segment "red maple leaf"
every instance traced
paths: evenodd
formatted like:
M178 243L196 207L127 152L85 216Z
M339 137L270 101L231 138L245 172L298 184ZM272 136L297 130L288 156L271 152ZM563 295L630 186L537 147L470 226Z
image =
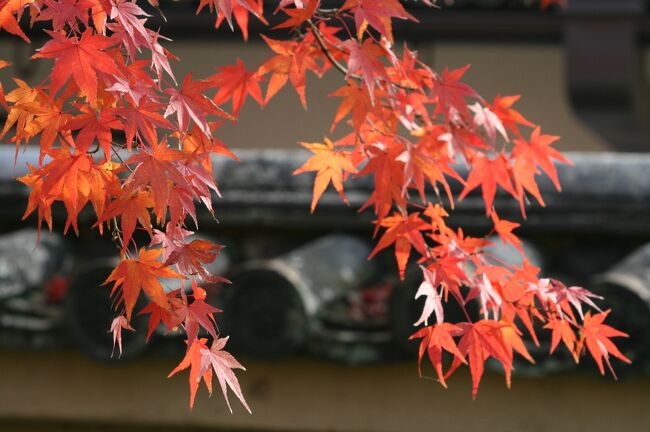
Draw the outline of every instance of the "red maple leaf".
M484 370L484 363L489 357L493 357L503 365L505 370L508 372L512 369L512 357L507 346L504 342L501 330L506 324L497 321L487 320L482 320L475 323L459 323L458 325L462 330L463 334L458 344L458 349L461 354L461 357L456 356L452 364L445 377L447 377L459 366L463 363L461 359L465 356L468 361L472 378L472 397L475 399L477 395L479 386Z
M513 150L513 157L519 157L524 154L531 158L547 175L552 181L557 190L561 190L560 182L558 178L554 160L569 165L574 165L571 161L562 155L558 150L550 146L560 138L557 136L545 135L541 134L540 128L536 127L532 133L529 141L518 139L514 140L515 146Z
M341 46L350 52L347 65L347 79L357 74L359 75L369 90L370 99L374 104L374 88L378 79L387 80L387 75L386 68L380 59L386 55L385 49L381 46L376 44L370 39L366 39L360 44L353 40L347 40Z
M446 67L440 76L435 78L433 82L432 96L434 97L437 104L434 114L443 113L448 122L450 118L453 110L466 115L468 114L468 106L466 102L466 98L480 98L477 92L468 85L459 81L469 68L470 64L463 67L449 71Z
M261 105L264 105L264 100L261 89L259 84L260 78L256 73L247 71L244 64L241 59L237 59L236 64L217 68L217 73L207 78L210 86L219 88L213 98L214 103L218 104L222 104L230 100L232 101L232 113L234 117L237 117L240 110L249 95Z
M284 22L272 28L274 29L291 28L296 28L312 18L320 4L320 0L305 0L306 6L301 8L289 9L282 9L290 18Z
M413 212L406 217L397 213L390 217L386 217L379 223L382 227L387 228L368 258L373 258L377 253L395 243L395 253L399 272L402 279L404 278L407 264L412 248L415 248L421 256L428 256L428 249L421 231L429 229L430 225L420 218L419 212Z
M210 12L217 11L217 19L215 23L215 28L219 28L224 19L228 22L229 27L233 30L232 18L232 14L241 30L245 40L248 40L248 29L249 13L257 17L262 23L267 24L267 22L262 15L263 11L263 1L259 0L200 0L196 15L205 7L208 6Z
M575 348L577 339L574 331L569 321L565 319L553 318L543 327L552 330L552 335L550 353L553 353L559 344L561 340L577 362L578 358Z
M174 185L182 190L192 191L186 179L179 171L176 162L185 157L181 151L169 148L164 141L134 155L126 161L126 164L137 164L127 184L129 190L149 187L153 201L153 209L160 224L164 221L167 213L167 207L172 205L171 196L180 192L169 185Z
M491 214L493 210L493 201L498 186L514 196L516 196L506 158L504 155L500 154L492 160L481 154L476 154L472 161L472 168L464 189L458 198L462 200L470 192L477 187L481 187L487 215Z
M206 136L212 136L206 118L207 115L214 114L218 115L223 113L202 93L210 87L210 84L204 80L193 80L191 72L183 80L180 91L170 87L164 91L170 95L169 103L163 117L176 113L177 121L179 127L181 131L185 131L189 128L190 118Z
M162 128L170 130L174 127L171 124L159 111L164 105L149 100L145 100L136 105L130 104L115 111L115 115L122 119L125 133L127 150L131 152L133 140L137 137L140 143L146 142L148 145L153 146L158 143L158 129Z
M199 327L204 328L212 337L214 341L218 338L216 330L217 325L213 314L221 312L221 310L208 304L204 300L206 297L206 292L196 284L196 280L192 280L193 299L191 302L183 295L186 300L182 307L179 308L178 313L183 319L187 336L187 340L192 341L196 339L199 331Z
M50 76L50 89L52 95L56 94L71 76L83 94L93 106L97 103L98 73L103 73L113 76L123 76L113 59L105 50L115 44L114 40L105 36L94 34L91 29L87 29L80 37L68 37L62 34L45 30L52 37L32 58L52 58L56 60Z
M93 142L96 141L99 148L101 148L107 161L111 159L111 148L113 143L111 130L119 130L123 129L123 123L115 116L116 112L114 108L106 108L98 112L94 111L87 106L82 105L80 109L82 113L71 120L64 127L70 130L79 130L74 141L77 151L82 152L86 152L90 150Z
M520 224L512 222L499 218L496 212L492 212L491 216L494 224L494 228L501 240L505 244L510 244L517 248L523 255L522 242L516 235L511 232L520 226Z
M520 99L520 95L508 96L501 96L497 95L489 107L492 112L501 120L503 126L514 133L519 134L519 129L517 125L520 125L533 128L535 125L529 121L520 113L511 107Z
M375 29L389 40L393 40L391 20L393 18L415 21L417 22L417 19L408 13L405 10L398 0L347 0L340 10L341 12L349 10L353 13L357 30L357 37L360 39L365 30L368 25Z
M171 330L178 326L182 323L184 318L183 315L178 313L182 308L184 304L178 296L181 290L179 289L167 293L168 301L172 309L164 308L153 302L146 305L137 315L142 315L149 314L148 328L146 338L147 343L161 322L167 330Z
M603 360L607 365L612 374L616 379L616 375L611 365L609 357L611 355L629 364L631 360L621 353L614 343L610 339L614 337L629 337L626 333L619 331L608 325L604 324L604 321L610 312L608 309L607 311L593 315L589 311L585 315L582 330L582 334L577 351L580 352L583 345L586 345L587 349L596 362L601 374L605 374Z
M188 244L184 244L172 251L165 263L167 266L177 265L180 272L186 275L199 277L205 281L214 282L222 282L226 280L218 275L212 275L208 273L204 266L211 263L216 259L223 247L207 240L196 239Z
M103 216L99 219L98 224L102 223L119 216L120 220L123 249L129 248L129 244L138 222L147 232L152 233L151 216L149 211L154 205L154 201L149 192L140 190L130 191L123 190L123 194L109 204Z

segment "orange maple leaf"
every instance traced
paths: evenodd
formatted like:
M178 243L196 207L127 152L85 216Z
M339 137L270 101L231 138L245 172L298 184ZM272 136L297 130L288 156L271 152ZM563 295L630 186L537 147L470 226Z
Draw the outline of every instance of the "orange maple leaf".
M20 14L25 6L33 2L33 0L9 0L1 3L0 11L0 29L3 29L10 33L21 37L24 41L29 43L30 39L25 34L22 30L15 16L16 14Z
M117 305L123 302L125 307L127 320L130 321L132 312L141 291L145 292L152 302L166 310L170 310L169 300L159 279L164 278L183 278L179 274L164 266L158 259L162 251L158 249L147 250L143 248L139 251L139 258L121 260L103 284L114 283L110 295L114 295L120 288L120 297Z
M202 356L201 352L208 349L206 345L208 339L202 338L193 340L181 362L169 373L168 378L185 369L190 368L189 378L190 394L190 400L189 405L192 410L197 390L202 379L203 379L211 395L212 392L212 369L203 370L202 363Z
M314 183L313 196L311 206L311 213L315 210L317 203L331 181L331 183L344 201L348 203L343 187L344 173L356 173L357 169L349 159L350 153L346 151L337 151L331 141L325 137L324 144L318 143L301 143L301 145L314 153L302 166L293 172L294 175L310 171L317 171Z

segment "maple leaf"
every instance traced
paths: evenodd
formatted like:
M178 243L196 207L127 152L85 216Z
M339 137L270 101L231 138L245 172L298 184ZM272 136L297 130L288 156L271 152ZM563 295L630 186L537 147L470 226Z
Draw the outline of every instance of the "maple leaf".
M544 202L535 179L535 175L539 173L536 163L532 156L526 153L519 153L514 159L512 170L512 176L514 181L522 215L525 217L525 192L530 193L538 202L542 207L546 206Z
M5 136L12 126L16 125L16 135L15 139L19 142L24 138L28 139L34 136L42 128L33 121L35 116L32 110L27 109L32 103L37 102L41 95L41 93L38 88L33 88L20 79L13 78L18 87L5 95L5 101L14 104L10 109L2 131L0 134L0 139Z
M518 135L520 134L517 125L520 125L533 128L535 125L529 121L521 114L511 107L520 99L520 95L508 96L503 96L497 95L489 107L492 112L498 117L505 128Z
M128 95L131 100L123 99L128 104L139 105L143 99L150 101L158 101L158 96L154 89L158 86L147 70L143 70L151 64L145 60L137 60L124 68L126 77L110 77L114 79L113 85L106 88L106 91L114 94L117 100L121 96Z
M229 387L249 413L252 413L242 393L238 380L232 369L237 369L246 370L232 355L223 349L230 338L226 337L214 340L210 349L204 348L201 349L201 372L204 373L212 368L216 376L229 409L232 414L232 409L226 392Z
M30 134L41 133L39 164L42 164L43 158L49 151L59 134L66 135L67 141L69 137L64 127L72 117L68 114L64 113L62 109L63 104L63 100L48 102L30 102L15 104L12 108L12 114L14 109L17 111L23 111L32 116L32 123L30 126L24 125L28 129ZM21 135L17 135L18 142Z
M462 334L464 330L460 327L450 323L439 323L436 325L425 327L419 330L410 336L409 340L420 338L422 339L419 346L418 365L419 376L422 376L421 367L421 363L426 350L429 359L436 372L439 381L443 387L447 388L442 362L442 355L444 350L453 355L455 360L466 364L465 358L458 348L453 338Z
M552 354L557 347L560 341L562 341L577 362L578 360L577 350L575 350L576 342L576 336L569 321L564 319L553 318L543 327L552 330L552 334L551 345L549 353Z
M348 202L343 189L344 173L356 173L357 171L355 167L349 159L349 152L345 151L337 151L331 141L326 137L323 144L319 143L301 143L302 146L314 153L302 166L293 172L293 175L313 171L317 172L314 183L311 211L313 213L320 198L329 184L330 181L345 203Z
M154 229L154 234L151 238L150 246L152 246L160 244L163 250L162 255L163 261L167 261L172 252L176 251L185 244L184 239L195 233L185 229L180 225L168 222L165 227L164 231Z
M119 351L119 355L122 356L122 329L126 329L132 331L136 331L129 324L129 323L124 315L119 315L112 321L109 332L113 334L113 350L110 357L112 357L114 349L117 343Z
M53 30L58 31L62 30L66 25L78 32L78 27L77 20L87 27L88 25L88 11L91 7L91 2L83 0L42 0L44 6L46 6L37 17L33 19L34 22L41 21L52 21Z
M181 290L179 289L167 293L168 302L171 306L171 310L161 307L157 304L152 302L146 305L138 314L137 316L149 314L148 328L147 332L146 341L148 342L150 338L161 322L162 322L166 329L170 330L180 325L183 321L184 317L178 310L182 310L184 304L178 296Z
M204 7L208 6L210 12L216 11L218 15L217 20L215 23L215 28L219 28L224 19L228 22L229 27L233 30L232 15L234 15L237 23L241 30L245 40L248 40L248 17L249 13L257 17L262 23L267 24L262 14L263 2L260 0L201 0L196 13L197 15Z
M142 248L139 252L138 258L121 260L103 284L114 283L110 295L114 295L120 288L120 296L119 303L124 303L127 319L130 323L132 311L142 290L145 292L152 302L164 309L169 310L170 306L168 299L159 278L182 278L182 276L165 266L157 260L161 253L158 249L146 250Z
M378 252L395 243L395 253L400 276L403 280L410 253L413 246L422 256L428 256L428 249L421 231L429 228L428 224L420 218L418 212L414 212L405 217L397 213L391 217L387 217L378 222L382 227L387 228L368 258L372 259Z
M428 320L433 312L435 313L436 319L436 323L439 325L444 322L444 311L442 303L442 297L438 291L438 287L435 283L435 275L430 270L423 266L420 266L423 274L423 281L419 287L415 295L415 300L422 296L425 296L425 303L420 317L417 322L414 323L414 326L418 326L423 323L428 326Z
M496 232L500 238L503 244L510 244L514 246L520 253L524 254L522 247L522 242L512 231L520 226L520 224L512 222L499 218L496 212L492 212L491 216L494 224L494 228Z
M360 74L363 82L367 87L369 92L371 103L374 103L374 94L373 90L377 79L387 79L387 74L385 66L380 59L387 54L385 49L381 46L373 42L372 39L366 39L360 44L353 40L348 40L342 44L342 47L348 50L349 54L346 78L349 78L356 74Z
M398 0L346 0L340 10L342 12L350 9L354 15L355 23L357 30L357 38L361 39L364 32L368 25L374 28L382 35L392 42L393 38L392 31L391 19L396 18L418 22L416 18L409 14L405 10Z
M158 112L164 105L148 100L147 100L135 105L129 104L127 107L116 110L115 115L122 119L126 138L126 146L128 151L131 151L133 141L137 137L140 142L145 142L151 146L158 144L158 135L157 130L160 128L171 130L173 127L169 121L162 115Z
M31 3L34 0L9 0L1 4L0 11L0 28L10 33L21 37L25 42L30 43L30 39L23 32L14 15L20 13L25 6Z
M434 230L438 230L439 232L443 232L447 230L447 226L444 219L450 215L447 212L444 207L439 204L432 205L434 204L429 203L423 214L431 219L431 224Z
M136 44L136 37L142 38L145 40L149 40L149 35L143 25L144 20L139 19L138 16L150 17L134 1L124 0L110 0L111 8L110 13L110 19L117 19L121 25Z
M601 312L600 308L594 303L592 299L602 300L603 297L595 294L585 288L576 286L566 287L562 282L552 279L551 281L552 287L550 291L554 296L554 302L560 304L565 301L568 301L576 310L581 318L584 318L582 306L583 303Z
M480 98L477 92L468 85L459 81L471 66L467 66L449 71L446 67L440 76L435 78L433 82L432 96L436 99L437 105L434 114L443 113L448 122L453 111L456 111L464 114L468 114L468 107L464 99L469 97L476 98Z
M53 158L46 166L19 180L27 184L33 183L32 175L42 180L37 189L32 190L25 217L38 207L39 211L39 227L41 216L50 215L50 207L54 201L63 201L68 215L64 231L65 233L71 225L78 235L77 217L79 213L90 200L97 211L102 212L106 199L117 180L115 176L116 167L110 163L97 166L94 161L88 154L70 154L67 149L58 149L48 153ZM51 227L51 220L47 222Z
M603 360L604 360L613 376L617 377L611 365L609 357L611 355L629 364L631 360L621 353L615 344L609 339L615 337L629 337L626 333L619 331L608 325L603 323L611 310L607 311L593 315L589 312L585 313L582 331L582 336L579 343L578 352L582 351L580 347L584 344L596 362L598 366L600 373L604 375L604 371Z
M501 309L502 299L492 284L491 280L487 276L485 272L476 276L472 285L470 293L467 299L472 299L478 296L481 306L481 310L485 318L488 319L489 314L488 313L491 308L495 320L497 318L500 310ZM476 273L479 273L478 269Z
M69 38L61 34L45 30L53 38L42 47L38 51L32 58L52 58L56 60L50 76L50 87L52 95L56 94L71 76L74 80L83 95L87 97L92 106L96 105L97 100L98 72L113 75L122 76L113 59L105 50L116 43L113 39L100 35L93 34L91 30L87 29L80 38L74 37Z
M123 124L115 115L115 110L110 108L104 109L99 112L94 111L87 106L82 106L81 109L82 114L75 117L66 124L65 128L71 130L79 130L76 138L74 141L76 149L80 152L89 152L91 145L96 139L98 145L102 150L105 156L106 160L110 160L111 156L112 140L112 129L119 130L123 129Z
M211 369L203 368L204 364L202 351L207 349L206 343L208 339L202 338L200 339L195 339L188 344L188 349L183 359L169 374L168 378L185 369L190 368L189 378L190 394L190 400L189 405L192 410L197 390L202 379L211 394L212 382L212 373Z
M170 203L170 196L176 191L169 186L174 184L181 189L192 190L185 177L179 171L175 162L184 157L182 152L168 147L165 141L152 146L150 150L139 152L127 160L126 164L137 164L127 183L128 190L148 187L151 192L151 197L153 201L153 208L159 223L164 222L167 212L167 208Z
M180 90L169 88L164 91L170 95L169 103L163 117L176 113L178 126L183 131L188 129L190 117L203 133L207 136L211 135L210 129L206 120L206 116L210 114L217 114L221 112L202 92L209 88L210 84L203 80L193 81L191 72L183 80Z
M513 156L516 157L525 154L532 158L535 162L547 175L551 180L558 191L562 189L557 175L557 171L553 161L558 161L565 164L572 165L574 164L565 157L557 150L550 146L560 138L556 136L546 135L542 135L539 127L536 127L532 133L529 141L518 139L514 140L515 146L513 150Z
M502 341L506 348L507 358L507 362L503 363L507 387L511 388L511 378L513 367L506 367L513 364L514 351L516 352L530 362L534 364L534 360L528 351L521 337L521 333L514 324L510 323L505 324L500 328Z
M467 276L463 266L466 262L465 258L448 254L437 256L435 261L428 266L429 269L434 276L432 286L442 286L445 291L445 301L450 291L457 300L463 300L460 292L460 285L468 281Z
M369 198L359 211L361 211L373 205L377 219L376 224L380 224L389 212L394 204L401 208L405 208L405 198L402 192L404 181L404 163L397 157L403 153L403 147L395 143L385 142L387 143L378 143L368 148L369 158L365 167L359 172L358 176L370 175L374 175L374 190ZM376 231L380 225L376 225Z
M264 100L265 104L289 81L297 93L304 108L306 109L307 105L305 93L306 81L306 70L318 71L318 65L312 56L312 47L304 43L300 43L293 41L279 41L271 39L262 35L262 37L267 44L277 55L269 59L258 69L257 74L261 76L272 73Z
M121 230L123 246L123 250L127 248L138 223L146 230L152 234L151 217L148 209L154 207L154 201L148 191L124 191L123 194L109 204L104 214L101 218L98 223L102 223L118 216L120 217Z
M452 208L454 207L454 199L449 185L445 176L453 178L462 184L465 182L451 166L453 161L449 158L443 155L436 157L431 156L440 153L430 139L423 138L415 145L408 144L406 149L398 158L399 161L404 162L404 176L406 180L403 185L403 193L406 194L406 189L413 183L418 191L422 201L426 201L425 180L434 188L437 195L440 195L438 188L438 184L442 185Z
M199 327L204 328L212 337L214 341L218 339L216 331L216 322L213 315L222 311L221 310L208 304L204 300L206 297L206 292L196 284L194 278L192 281L193 299L192 303L187 301L179 310L179 315L184 316L184 323L187 336L187 340L191 341L197 338Z
M350 113L352 113L352 123L355 129L359 130L366 120L366 117L372 109L372 105L368 89L353 82L347 82L349 83L329 95L330 97L334 96L343 98L338 108L333 122L330 131L333 131L337 124Z
M306 6L293 9L282 9L290 18L282 23L273 27L273 29L292 28L297 28L313 17L320 4L320 0L306 0ZM282 6L278 6L279 9Z
M151 50L151 66L156 72L159 82L162 78L163 72L164 70L172 79L176 84L176 80L169 63L169 59L178 59L162 46L157 40L161 37L158 32L147 29L147 32L149 36L149 46Z
M211 192L215 192L217 196L221 196L212 173L211 159L208 153L202 153L196 152L179 163L178 168L182 175L187 179L192 191L203 203L210 212L213 212ZM236 156L216 140L214 140L208 145L211 152L225 154L237 160ZM191 145L186 140L183 145L187 148ZM195 215L192 215L194 219L195 224L197 224Z
M264 101L259 83L260 78L256 73L247 71L242 60L238 58L235 65L222 66L217 68L217 73L211 76L206 79L212 87L219 87L213 98L213 102L220 105L232 99L232 113L234 117L237 117L240 110L249 95L263 107Z
M506 157L500 153L495 159L490 159L478 153L471 162L472 168L467 180L464 188L459 197L462 201L470 191L480 186L482 190L482 193L486 208L486 214L489 215L493 212L493 201L497 189L497 185L514 196L516 195L508 169Z
M484 370L484 363L489 357L493 357L498 361L503 364L504 370L509 371L512 367L511 355L508 348L504 343L501 330L506 324L497 321L487 320L482 320L474 323L459 323L458 326L462 329L463 333L458 345L458 349L462 356L466 357L469 364L472 381L472 397L475 399L477 395L479 386ZM457 356L444 377L448 377L462 363L461 358Z
M473 112L474 116L473 119L475 124L479 127L483 127L485 130L490 140L494 143L498 133L505 141L509 141L509 138L505 128L499 117L487 107L482 105L478 102L473 103L475 104L469 105L469 109Z
M215 275L210 275L205 268L204 265L212 263L216 259L223 247L207 240L196 239L189 243L178 246L171 253L165 263L166 266L177 265L179 270L182 274L199 277L206 281L213 282L222 282L226 279Z
M237 0L232 7L232 14L243 35L244 40L248 41L248 32L249 14L252 14L265 25L269 25L263 15L263 0ZM215 24L215 28L219 28L224 19L228 20L231 15L223 14L218 14ZM232 31L233 29L232 22L228 22Z

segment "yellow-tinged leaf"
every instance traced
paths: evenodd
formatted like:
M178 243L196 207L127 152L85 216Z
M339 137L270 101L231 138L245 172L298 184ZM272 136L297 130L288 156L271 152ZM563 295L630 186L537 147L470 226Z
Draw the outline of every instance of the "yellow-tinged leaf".
M301 143L301 145L315 154L307 160L303 166L293 172L294 175L310 171L317 172L314 184L313 195L311 206L311 211L313 212L320 198L331 181L331 183L347 205L347 200L343 189L344 173L356 173L357 170L350 159L350 152L336 150L332 142L328 138L324 138L324 144L318 143Z

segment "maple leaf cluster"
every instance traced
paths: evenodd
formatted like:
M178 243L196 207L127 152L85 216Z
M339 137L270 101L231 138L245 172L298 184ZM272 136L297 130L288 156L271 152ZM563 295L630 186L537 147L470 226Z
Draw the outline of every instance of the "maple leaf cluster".
M552 147L557 137L547 135L513 108L518 96L498 97L489 102L461 80L468 67L438 73L419 61L416 53L405 46L395 50L392 20L415 20L397 0L348 0L339 8L325 9L319 0L281 0L273 13L283 17L275 29L288 29L290 37L284 41L263 37L273 55L257 68L248 69L242 61L218 68L213 75L196 79L191 73L178 81L169 62L178 58L160 44L165 36L145 26L150 15L133 0L0 0L0 28L30 42L19 21L46 22L48 39L32 57L54 62L47 81L33 86L14 78L15 88L0 97L9 114L0 137L8 136L17 147L37 142L40 147L39 163L19 180L31 189L25 217L35 212L39 221L52 229L52 207L60 201L68 214L64 229L79 232L78 218L84 208L94 212L94 225L100 233L108 230L119 246L121 259L108 278L118 313L111 327L116 345L121 351L121 331L130 329L136 303L144 291L149 303L137 313L149 315L148 337L161 325L168 331L183 329L186 334L186 356L170 375L189 367L190 407L202 380L211 393L214 372L226 399L229 388L250 412L233 369L244 369L224 348L228 337L220 334L214 317L220 310L207 304L202 284L221 280L204 268L218 257L222 246L206 240L192 240L190 228L197 226L197 203L213 213L212 197L219 194L212 171L212 156L235 157L216 136L222 120L235 120L248 99L264 106L289 82L306 108L308 74L318 78L331 70L340 73L343 84L330 95L341 100L329 131L340 138L302 144L314 154L296 173L315 172L312 212L330 183L345 200L344 182L352 177L372 177L374 189L364 207L374 210L379 240L373 254L393 247L401 276L410 262L418 261L424 280L417 293L427 299L414 338L421 338L420 361L426 352L442 385L461 364L469 364L475 396L486 360L492 357L503 365L509 383L515 353L532 361L522 341L523 329L537 342L536 324L552 331L552 351L562 341L577 361L586 349L596 361L602 373L611 356L628 361L609 339L623 334L603 323L607 313L599 311L589 290L538 277L539 270L525 260L521 268L494 262L486 252L487 236L493 233L522 252L521 242L512 231L519 225L500 218L493 204L498 189L519 202L523 214L529 196L544 205L535 179L544 172L559 189L555 162L571 163ZM447 226L446 219L455 202L480 188L493 231L477 239ZM216 14L215 27L237 25L246 40L250 16L267 25L263 0L200 0L197 13L205 9ZM452 323L445 321L444 310L447 302L457 302L464 310L469 301L479 301L481 319ZM457 198L452 194L448 181L458 181L465 187ZM470 168L466 179L457 172L459 162ZM178 284L175 290L165 289L162 279ZM451 353L445 371L443 352ZM598 312L582 311L586 304Z

